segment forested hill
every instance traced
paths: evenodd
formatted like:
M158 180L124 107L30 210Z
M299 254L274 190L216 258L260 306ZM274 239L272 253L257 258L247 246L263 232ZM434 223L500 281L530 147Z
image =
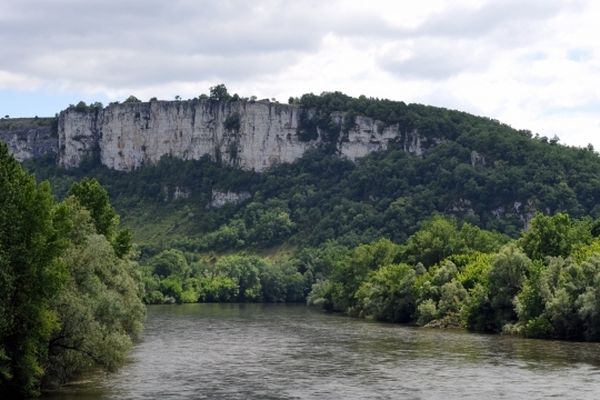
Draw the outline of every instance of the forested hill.
M190 161L167 157L129 172L111 170L90 158L75 169L63 170L51 159L28 161L25 165L41 179L49 179L60 199L78 186L100 188L94 177L108 189L111 200L139 247L138 272L144 285L143 300L147 303L234 302L303 302L329 310L386 321L435 326L458 326L473 330L519 334L531 337L600 341L600 283L600 207L600 158L591 146L585 149L571 148L488 119L446 109L330 93L289 100L308 112L299 117L298 135L309 141L318 136L319 145L291 164L277 164L260 173L239 169L206 158ZM361 115L380 121L379 130L394 123L399 131L418 132L422 150L409 152L404 142L391 142L386 151L374 152L354 162L338 154L343 135ZM121 231L118 237L128 243L128 231Z
M575 217L600 216L600 159L591 146L581 149L561 145L557 139L535 136L528 131L519 131L497 121L443 108L361 97L352 98L337 92L290 98L290 102L316 111L300 117L299 134L309 140L320 134L323 144L294 163L277 165L260 174L228 167L208 160L184 161L165 157L158 164L143 167L131 172L113 171L90 161L73 170L59 169L52 160L29 161L26 165L41 179L50 179L58 196L65 194L72 181L85 176L96 177L107 189L126 226L133 229L135 239L148 249L170 247L193 251L269 248L285 243L315 246L331 239L354 246L383 236L401 242L416 230L420 222L437 213L450 215L482 227L515 236L523 229L537 210L549 214L564 211ZM417 130L428 144L421 155L405 152L402 142L353 162L336 155L336 147L327 145L343 139L342 134L360 114L381 121L380 129L397 123L403 131ZM333 116L343 112L342 129L335 125Z
M107 187L116 206L138 241L153 246L174 246L196 251L275 246L284 242L317 245L329 239L337 239L350 246L384 236L400 242L417 229L418 223L436 213L449 214L482 227L516 236L537 210L548 214L564 211L575 217L598 216L600 209L596 206L600 198L600 159L592 148L581 149L560 145L556 139L534 136L529 131L518 131L497 121L447 109L387 100L348 97L340 93L325 93L319 96L309 94L289 101L317 111L303 118L299 134L324 136L323 145L292 164L277 165L260 174L238 170L204 159L197 161L182 161L165 157L158 164L144 167L129 173L113 171L89 161L76 170L63 170L55 166L53 160L37 160L27 164L40 178L52 181L59 196L64 193L73 180L86 176L94 176ZM327 142L337 141L331 115L344 111L343 124L351 124L358 114L368 116L387 124L399 124L403 130L415 130L432 144L420 155L406 153L401 142L383 152L374 153L354 163L336 155Z

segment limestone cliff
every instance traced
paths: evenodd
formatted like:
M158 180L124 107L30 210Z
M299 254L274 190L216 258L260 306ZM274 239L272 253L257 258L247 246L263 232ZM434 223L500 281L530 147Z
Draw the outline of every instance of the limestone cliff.
M299 117L302 110L299 106L265 102L221 102L206 100L190 100L186 101L155 101L143 103L127 103L110 105L103 109L76 110L72 108L60 113L58 126L59 142L59 163L66 167L77 167L85 157L98 156L103 165L116 170L131 170L145 163L154 163L166 155L184 159L198 159L207 156L214 160L249 170L261 171L277 163L292 162L302 156L305 151L322 143L321 134L316 140L304 141L298 136ZM397 125L387 126L370 118L359 116L355 118L353 127L342 133L343 113L333 113L331 119L339 125L340 133L334 145L340 154L353 160L374 151L386 149L390 142L395 141L407 151L419 155L427 145L416 131L402 132Z
M216 161L248 170L262 171L274 164L292 162L302 156L307 150L323 144L323 137L334 137L332 145L339 154L353 160L374 151L385 150L392 141L408 152L418 155L434 143L431 139L421 137L416 130L402 131L398 125L390 125L362 116L355 116L352 124L344 123L344 113L334 112L329 117L338 133L325 135L318 128L313 140L304 139L298 134L301 122L301 114L314 115L315 110L303 110L299 105L287 105L265 101L238 101L222 102L207 100L190 100L186 101L160 101L114 104L101 108L78 109L73 107L61 112L58 119L3 119L0 123L0 140L5 141L18 160L57 154L59 164L68 168L77 167L85 158L98 158L103 165L116 170L132 170L144 164L154 163L167 155L188 160L207 156Z
M10 150L17 160L22 161L32 158L37 158L49 155L56 155L57 151L57 140L56 127L53 125L55 120L50 118L15 118L0 120L0 141L5 142Z

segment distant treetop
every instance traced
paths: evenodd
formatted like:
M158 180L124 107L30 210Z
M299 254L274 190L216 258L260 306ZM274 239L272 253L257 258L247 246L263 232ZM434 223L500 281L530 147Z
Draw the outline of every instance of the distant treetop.
M132 95L131 95L123 102L126 103L140 103L141 101L136 97Z
M223 84L218 84L210 88L210 92L209 97L212 100L223 101L230 100L231 96L228 91L225 85Z

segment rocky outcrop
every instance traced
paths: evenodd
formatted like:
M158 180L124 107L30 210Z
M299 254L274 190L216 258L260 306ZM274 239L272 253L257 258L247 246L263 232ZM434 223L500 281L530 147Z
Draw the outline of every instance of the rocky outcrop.
M252 197L249 192L230 192L232 191L223 192L212 190L212 197L210 203L208 204L208 208L220 208L228 204L238 204Z
M9 119L0 121L0 139L8 144L12 153L20 160L56 153L60 165L67 168L77 167L86 159L98 160L108 168L126 171L157 162L165 155L187 160L195 160L205 157L224 164L247 170L262 171L275 164L294 162L308 150L324 144L330 146L341 155L353 160L375 151L385 150L392 143L410 153L420 156L427 148L436 144L435 139L422 137L417 130L404 131L397 125L388 125L368 117L356 116L349 125L344 113L334 112L329 117L332 123L328 125L329 132L322 132L318 127L309 140L299 134L302 122L301 113L314 117L316 110L304 110L298 105L290 105L264 101L226 101L196 100L183 101L159 101L112 104L104 108L84 108L72 107L61 112L58 119Z
M53 124L55 120L50 118L17 118L13 119L4 119L0 120L0 141L5 142L11 152L18 161L23 161L32 158L38 158L46 156L55 156L57 153L57 138L56 129Z
M323 135L319 134L315 140L303 141L298 134L301 106L268 102L188 100L184 101L154 101L147 103L127 103L111 105L103 109L93 109L81 111L70 109L62 112L59 117L59 163L66 167L77 167L85 158L98 156L102 164L114 170L132 170L142 165L155 163L167 155L187 160L209 157L218 162L248 170L262 171L274 164L292 162L302 156L306 151L323 143ZM353 127L343 132L343 113L332 113L331 118L341 131L336 136L335 147L340 154L353 160L372 152L386 149L391 142L398 142L409 152L420 156L428 143L416 131L402 132L397 125L386 126L380 122L360 115L355 118Z
M68 109L60 113L58 121L58 133L59 165L66 167L77 167L84 159L96 156L100 153L100 147L101 127L98 120L103 110L97 109L91 109L84 111L79 111L75 109Z

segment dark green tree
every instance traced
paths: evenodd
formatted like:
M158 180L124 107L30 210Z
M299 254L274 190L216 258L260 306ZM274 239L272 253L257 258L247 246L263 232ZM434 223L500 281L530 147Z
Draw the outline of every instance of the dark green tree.
M209 97L211 100L222 101L226 101L231 99L231 96L228 91L225 85L226 84L218 84L210 88L209 93Z
M108 193L104 187L95 179L91 178L85 178L72 186L69 194L75 197L81 205L90 212L96 228L97 233L104 235L111 240L119 223L117 214L110 203Z
M58 316L51 306L50 301L66 280L66 270L58 259L66 243L57 236L53 224L53 200L48 183L37 185L33 177L26 173L19 164L9 153L6 145L0 142L0 391L9 396L32 395L38 392L47 356L49 338L58 328Z

